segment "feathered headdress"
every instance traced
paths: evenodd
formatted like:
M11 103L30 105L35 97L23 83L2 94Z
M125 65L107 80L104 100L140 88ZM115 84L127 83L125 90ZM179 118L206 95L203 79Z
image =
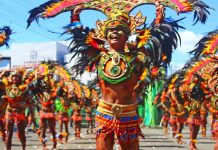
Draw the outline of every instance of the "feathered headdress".
M95 63L98 59L97 55L102 51L106 51L105 44L105 38L108 28L122 27L127 35L132 34L137 34L136 43L131 43L124 51L131 51L131 47L135 50L140 49L144 46L146 53L150 58L147 64L151 64L151 66L159 66L164 63L168 64L171 60L172 51L177 47L179 36L177 31L180 27L175 20L170 19L166 19L164 13L165 7L168 7L176 11L177 13L194 12L195 23L199 21L203 23L207 20L208 10L210 7L200 0L130 0L113 0L115 1L107 0L51 0L29 11L30 15L27 21L28 28L34 19L38 22L38 18L51 18L61 13L69 11L71 12L71 23L67 27L67 31L73 34L72 40L69 51L74 53L73 57L78 55L77 63L72 68L78 74L82 74L88 67L91 71L96 64ZM107 21L96 21L97 30L91 30L88 28L84 28L80 22L80 14L82 10L93 9L104 13L107 17ZM134 16L130 16L130 12L137 7L145 4L152 4L156 6L156 18L150 27L145 27L141 29L137 28L144 24L145 24L145 19L140 12ZM91 53L90 52L96 54L91 57L86 56Z
M11 27L5 26L2 28L0 28L0 47L4 45L6 45L6 47L9 47L8 42L10 39L10 35L12 34L12 30L9 28Z
M156 23L159 23L164 17L164 11L165 7L169 7L174 10L178 13L182 13L194 11L194 19L196 19L196 22L200 20L202 23L206 23L205 22L209 13L207 9L210 8L209 6L204 3L200 0L139 0L130 0L132 1L126 0L112 0L114 1L108 0L51 0L29 11L30 15L27 22L29 26L33 20L34 20L38 21L39 17L44 18L49 18L54 17L59 14L65 12L70 11L73 13L72 18L72 23L77 24L75 23L80 21L79 16L82 10L92 9L97 10L103 12L106 16L110 18L110 15L112 15L116 9L127 13L127 15L136 7L141 5L148 4L152 4L156 6ZM138 21L137 17L136 20Z
M217 67L218 61L218 57L216 56L212 56L210 57L204 57L199 60L192 63L187 70L186 73L184 80L186 84L190 84L193 80L195 76L195 74L199 74L203 76L204 76L203 74L207 73L212 74L212 73ZM205 72L205 69L207 69L207 72Z
M217 54L216 53L218 49L218 29L215 30L211 32L210 32L202 38L200 40L196 45L197 47L189 53L193 54L192 53L194 54L194 58L197 59L201 56L205 56L213 54Z

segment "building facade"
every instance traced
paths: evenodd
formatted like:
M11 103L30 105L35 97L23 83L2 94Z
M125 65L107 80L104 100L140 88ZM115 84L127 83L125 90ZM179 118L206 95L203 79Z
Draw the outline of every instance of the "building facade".
M52 60L56 61L60 64L64 64L64 57L68 52L68 46L66 42L57 42L53 41L51 42L46 42L28 43L24 43L14 44L7 50L1 50L1 53L3 57L5 57L10 58L10 62L8 61L7 63L11 63L10 65L6 65L11 67L11 69L24 66L30 66L35 65L41 62L42 61ZM0 61L0 70L5 69L5 62L6 64L5 60L4 63Z

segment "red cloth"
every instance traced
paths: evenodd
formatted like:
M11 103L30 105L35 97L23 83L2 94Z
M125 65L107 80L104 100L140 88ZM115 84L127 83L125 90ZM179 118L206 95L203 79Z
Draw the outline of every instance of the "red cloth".
M177 122L181 123L185 123L186 122L186 118L182 117L177 117Z
M68 122L69 121L69 117L67 116L61 116L59 115L58 119L60 120L58 121Z
M203 125L207 124L207 118L205 117L201 117L201 125Z
M190 124L194 124L195 125L200 126L201 122L201 118L199 117L189 117L187 121L189 125Z
M82 116L80 115L74 114L72 117L73 121L76 122L81 122L82 120Z
M169 121L170 120L170 116L168 115L163 115L162 118L163 121Z
M91 122L92 121L92 117L88 116L87 115L85 119L87 122Z
M42 112L41 110L40 115L40 119L50 119L55 118L55 114L52 112Z
M98 136L95 138L99 138L100 132L103 136L103 133L105 136L111 133L115 133L120 144L121 143L133 143L138 142L138 137L139 135L143 137L144 137L139 126L140 122L138 115L121 117L117 117L110 115L102 113L103 112L96 111L95 121L96 131L97 132L96 136Z
M25 121L26 119L26 118L25 114L21 113L17 113L13 112L12 113L10 112L6 112L5 117L5 121L7 122L14 121L15 123L19 123L21 121Z
M178 123L177 122L177 116L171 116L169 122L171 125Z

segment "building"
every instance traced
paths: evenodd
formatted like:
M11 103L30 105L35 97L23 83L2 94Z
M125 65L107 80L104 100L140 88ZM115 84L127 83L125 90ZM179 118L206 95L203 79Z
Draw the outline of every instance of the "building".
M11 49L4 50L0 50L1 55L0 56L0 70L8 69L12 69L24 66L30 66L35 65L41 62L42 61L52 60L56 61L60 64L65 65L66 68L70 70L71 66L73 65L76 60L76 59L71 60L72 54L68 54L68 50L69 42L65 42L61 41L58 42L52 41L50 42L46 42L28 43L24 43L12 44L10 48ZM96 76L95 74L91 74L91 73L86 72L81 76L75 77L80 80L84 83L86 83L90 80L93 80Z
M6 66L10 66L11 69L16 68L22 66L30 66L36 64L37 64L42 61L52 60L56 61L60 64L64 64L64 56L67 54L68 50L68 46L66 42L59 42L54 41L50 42L46 42L28 43L24 43L14 44L7 50L1 50L2 57L9 58L10 58L10 61L6 62L6 64L9 63L11 64ZM4 63L0 62L0 69L5 69L5 61Z

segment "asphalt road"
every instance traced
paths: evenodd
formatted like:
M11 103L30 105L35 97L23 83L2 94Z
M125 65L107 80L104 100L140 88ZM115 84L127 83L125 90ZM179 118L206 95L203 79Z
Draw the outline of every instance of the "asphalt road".
M184 141L188 143L181 145L176 143L175 139L173 139L170 135L164 136L161 128L150 128L146 127L142 129L145 134L145 139L140 139L140 150L151 150L155 149L162 150L187 150L189 149L188 144L189 138L188 129L186 126L183 132L184 140ZM79 139L75 139L73 132L73 128L70 128L70 134L68 143L60 144L58 144L57 149L60 150L80 150L95 149L95 134L86 134L86 131L84 127L82 130L81 137L83 138ZM26 150L41 150L42 146L38 139L38 135L29 130L29 131L26 132L27 142L27 146ZM197 145L200 150L213 150L214 141L210 140L210 134L208 130L207 135L208 133L207 137L204 138L203 139L199 133L198 138L199 136ZM16 130L16 126L13 138L13 143L12 150L22 150L21 145L17 137ZM4 143L0 141L0 150L4 150L6 148L5 147ZM48 140L47 144L48 148L52 148L52 141ZM115 144L114 147L115 150L117 149L118 145ZM50 139L51 134L47 133L49 139Z

